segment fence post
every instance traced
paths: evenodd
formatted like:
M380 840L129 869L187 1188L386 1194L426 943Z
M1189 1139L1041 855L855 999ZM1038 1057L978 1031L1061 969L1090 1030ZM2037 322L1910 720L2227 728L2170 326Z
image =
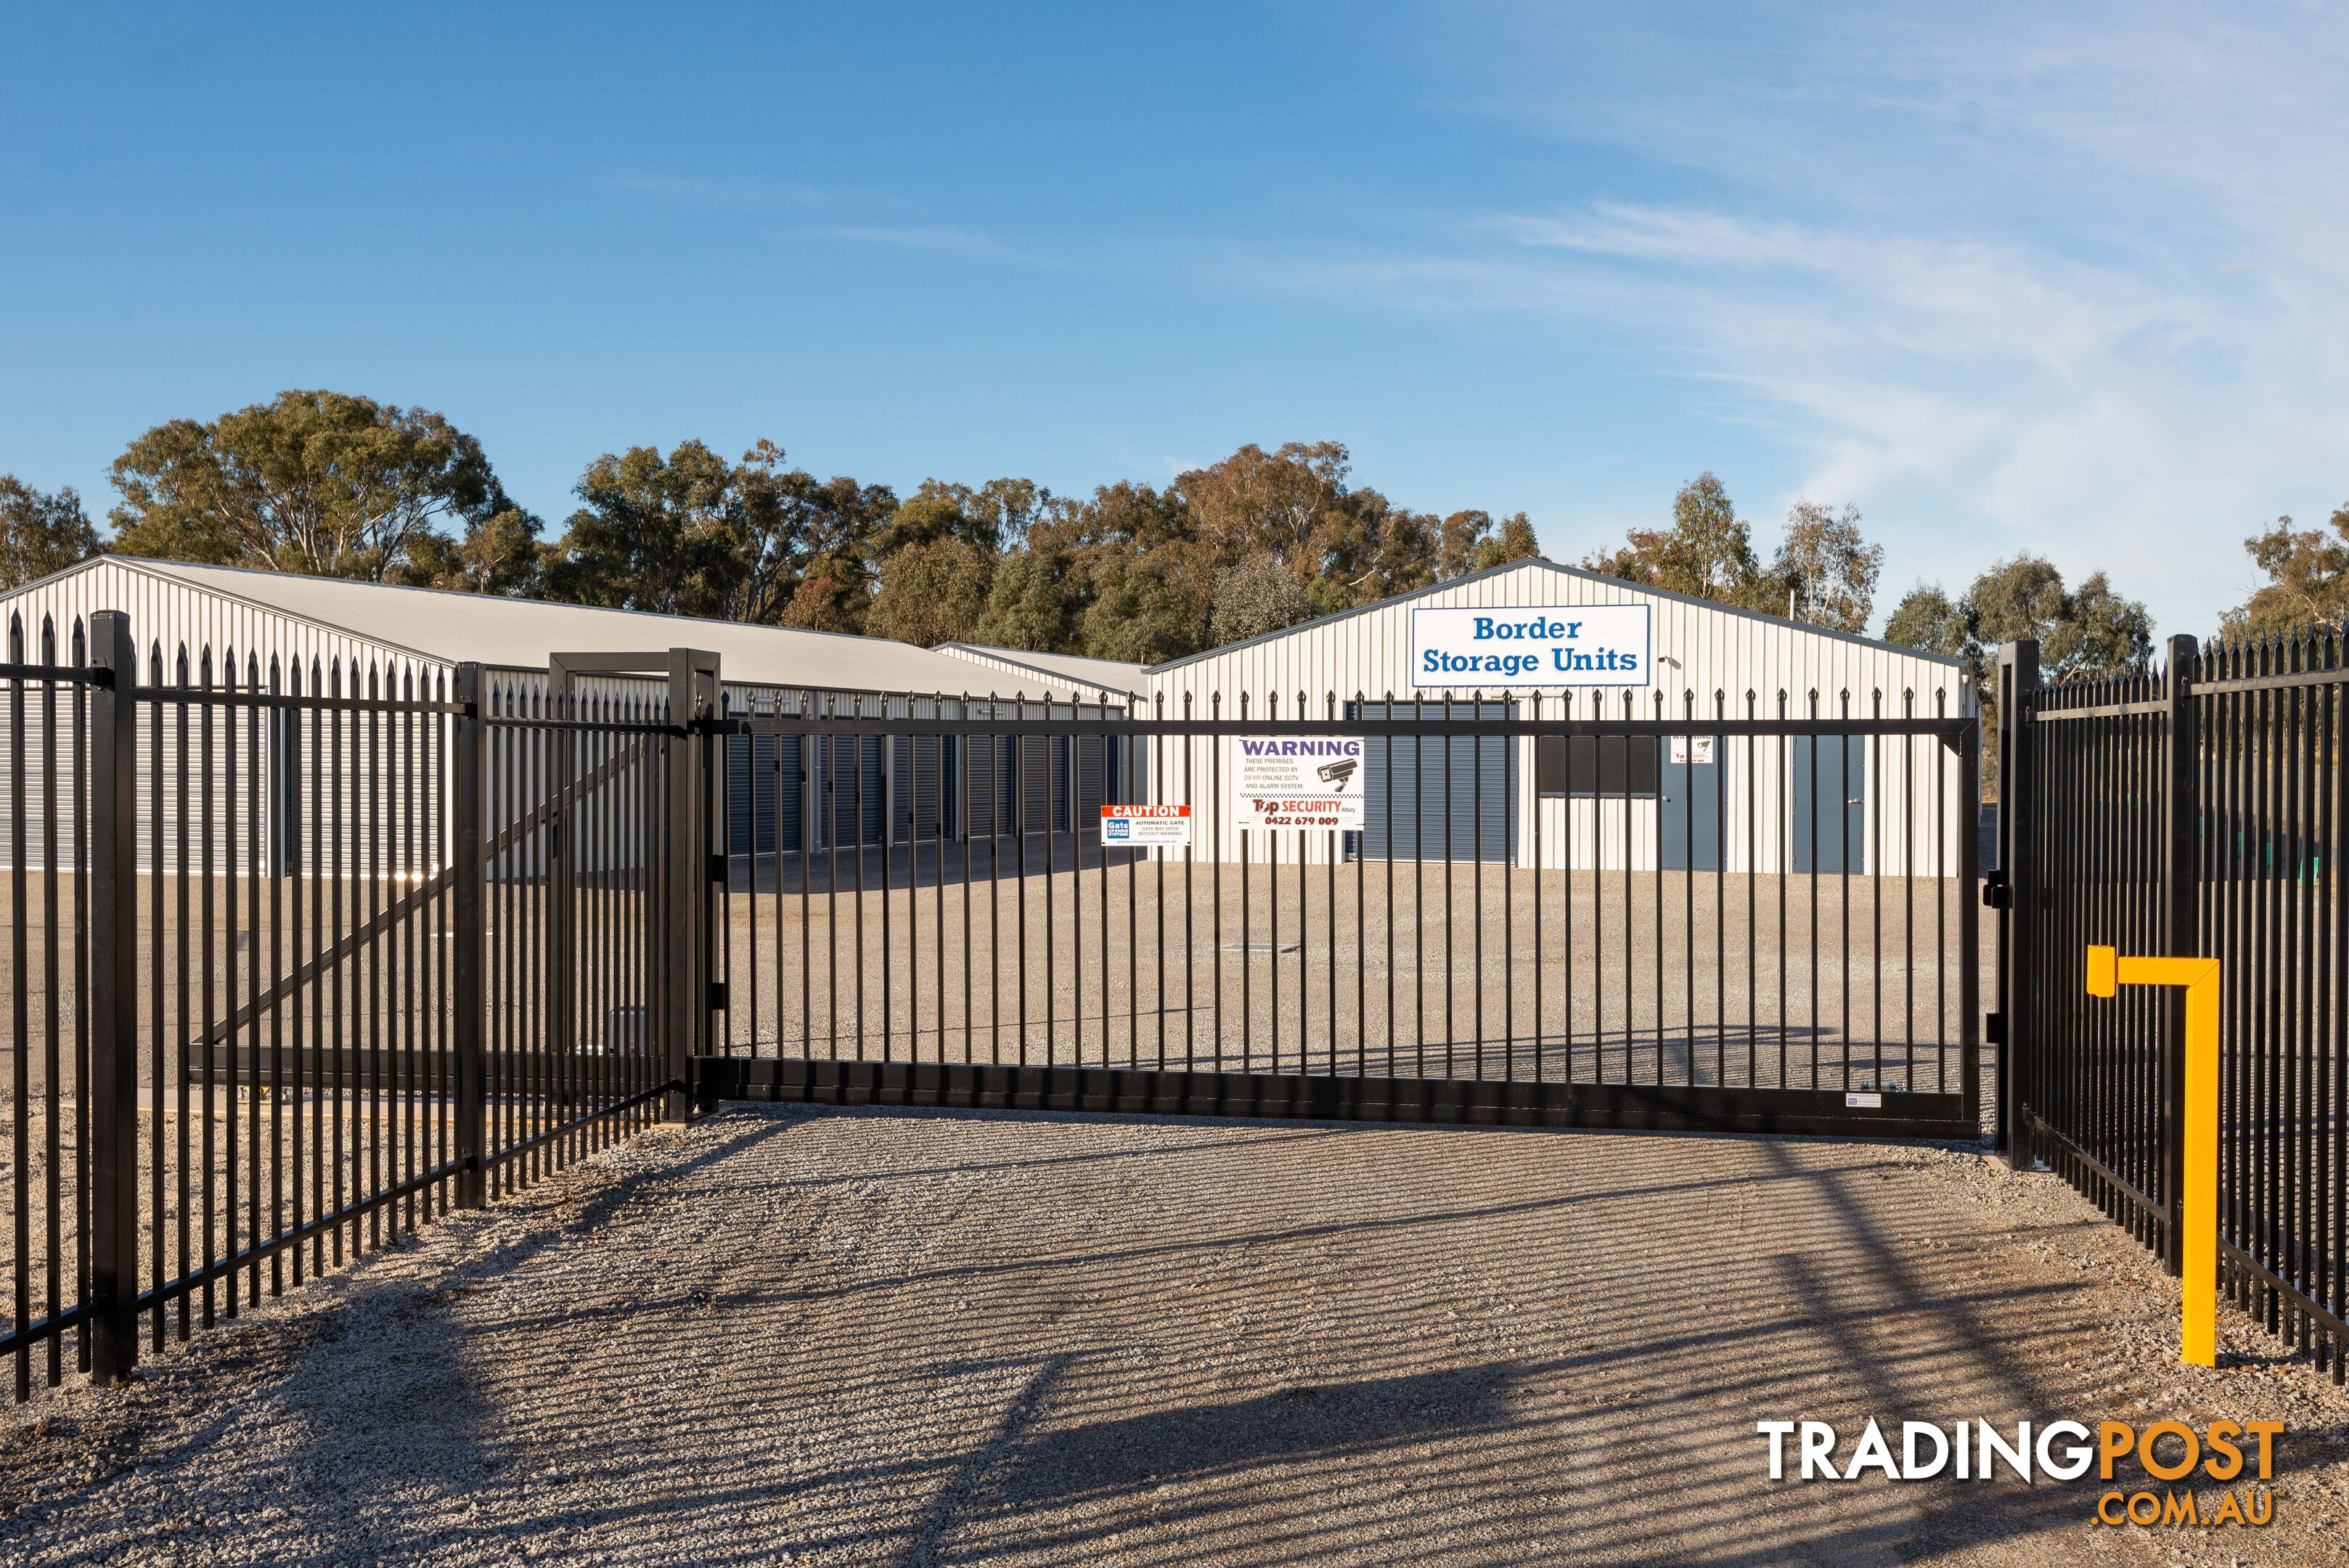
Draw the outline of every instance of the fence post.
M1999 911L1997 1095L1999 1105L1995 1145L2014 1169L2028 1169L2034 1162L2022 1106L2027 1078L2021 1066L2030 1042L2029 999L2033 993L2030 915L2037 898L2029 799L2033 787L2033 734L2026 714L2040 685L2038 644L2035 639L2023 639L2001 645L1998 687L2000 877L1994 890Z
M2195 637L2181 634L2169 639L2167 678L2166 772L2163 780L2162 954L2172 957L2193 957L2199 954L2199 838L2200 827L2199 713L2192 696L2192 672L2199 649ZM2185 1029L2186 1000L2183 990L2168 989L2164 993L2164 1054L2162 1064L2163 1197L2167 1220L2163 1260L2168 1273L2178 1275L2183 1264L2185 1147L2184 1127L2186 1071Z
M139 1291L137 863L136 858L137 656L128 616L120 611L98 611L90 618L90 658L108 678L93 689L89 789L91 903L90 1032L91 1367L93 1380L103 1386L128 1375L137 1362L137 1299Z
M469 661L456 667L453 698L462 711L454 718L453 803L454 950L451 958L455 1093L453 1146L459 1167L455 1199L460 1208L480 1208L486 1199L484 1127L485 961L483 834L485 732L481 665Z

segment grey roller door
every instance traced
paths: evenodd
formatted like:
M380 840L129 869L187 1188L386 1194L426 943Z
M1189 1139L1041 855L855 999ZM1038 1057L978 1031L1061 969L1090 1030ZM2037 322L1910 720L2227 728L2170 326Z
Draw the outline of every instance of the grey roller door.
M940 833L943 739L933 736L898 736L890 738L893 756L895 839L900 843L931 839Z
M1396 702L1391 715L1399 720L1423 719L1431 732L1415 736L1367 738L1364 753L1365 797L1364 854L1370 857L1505 861L1515 857L1516 830L1515 740L1503 736L1444 738L1444 704L1432 702L1422 709ZM1451 704L1453 720L1511 718L1509 703ZM1391 717L1388 703L1353 706L1356 715L1375 720Z
M822 787L829 796L828 821L831 832L826 844L844 847L877 843L885 811L882 765L882 737L830 735L820 738L816 751L822 770Z
M803 736L792 735L774 738L776 770L776 788L780 807L779 845L783 855L800 853L805 842Z
M990 837L1014 831L1015 803L1011 787L1014 742L1010 738L993 735L975 735L968 738L969 832L972 836Z
M1055 737L1022 737L1018 745L1020 787L1019 826L1026 833L1042 832L1055 818L1051 812L1060 793L1054 783L1051 763L1056 754Z
M731 855L772 855L777 847L776 817L778 783L774 764L778 738L771 736L740 735L727 737L728 852ZM796 848L796 836L788 841Z
M1080 831L1097 831L1101 805L1107 800L1107 756L1110 743L1106 736L1079 737L1076 742L1078 784L1075 825Z
M863 843L870 846L881 843L888 798L883 763L884 737L877 735L861 737L858 748L862 784Z

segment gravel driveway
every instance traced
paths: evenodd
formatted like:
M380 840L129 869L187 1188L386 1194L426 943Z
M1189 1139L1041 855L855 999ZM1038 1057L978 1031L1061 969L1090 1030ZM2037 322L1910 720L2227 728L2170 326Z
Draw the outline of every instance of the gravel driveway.
M2176 1297L2146 1255L2051 1177L2013 1177L1955 1150L1783 1140L967 1113L741 1108L630 1141L492 1210L461 1216L171 1354L124 1392L69 1389L0 1421L0 1563L2124 1563L2340 1561L2333 1527L2349 1518L2349 1402L2230 1313L2221 1320L2230 1367L2195 1373L2171 1362ZM1768 1483L1756 1418L2157 1417L2286 1420L2276 1524L2264 1532L2113 1531L2091 1523L2095 1485Z

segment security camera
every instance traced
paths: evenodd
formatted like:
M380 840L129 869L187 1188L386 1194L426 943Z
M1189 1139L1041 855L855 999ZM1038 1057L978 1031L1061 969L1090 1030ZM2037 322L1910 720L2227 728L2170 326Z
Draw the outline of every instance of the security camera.
M1336 791L1342 792L1346 783L1358 769L1359 763L1356 759L1348 758L1321 765L1317 772L1321 780L1331 784Z

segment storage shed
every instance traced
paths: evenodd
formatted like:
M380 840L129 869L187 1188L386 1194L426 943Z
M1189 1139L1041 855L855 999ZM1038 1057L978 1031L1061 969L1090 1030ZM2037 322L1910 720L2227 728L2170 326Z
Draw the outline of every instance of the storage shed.
M1933 738L1835 732L1837 721L1974 716L1977 698L1963 661L1622 581L1535 557L1150 669L1149 707L1172 718L1424 720L1427 734L1367 741L1361 768L1366 826L1360 833L1308 836L1282 856L1480 860L1550 867L1943 873L1971 806L1951 750ZM1242 850L1220 790L1228 773L1206 743L1167 740L1152 762L1163 799L1196 801L1195 854L1233 860ZM1680 725L1678 734L1443 737L1446 722L1474 719L1633 720ZM1704 720L1819 720L1815 734L1734 740L1707 733ZM1254 856L1272 849L1257 832Z
M107 556L0 595L0 616L20 659L75 660L78 631L98 609L126 611L153 684L250 678L281 692L431 691L450 680L459 662L483 663L509 701L543 696L549 657L562 651L659 651L686 646L716 653L730 710L901 717L980 714L987 705L962 698L975 686L994 695L1005 714L1101 712L1100 691L1081 680L1038 667L988 670L982 682L972 661L894 640L238 568ZM948 806L958 752L931 740L869 736L841 742L833 760L791 738L735 736L729 742L730 842L740 854L802 851L970 830ZM1112 745L1024 747L1015 759L1028 794L1054 814L1063 831L1092 815L1114 773ZM1011 796L1014 753L973 781L974 812ZM273 837L298 854L300 826L281 791L268 803ZM802 808L830 784L833 822ZM1118 713L1123 698L1113 691L1108 717ZM289 743L273 729L273 749Z

